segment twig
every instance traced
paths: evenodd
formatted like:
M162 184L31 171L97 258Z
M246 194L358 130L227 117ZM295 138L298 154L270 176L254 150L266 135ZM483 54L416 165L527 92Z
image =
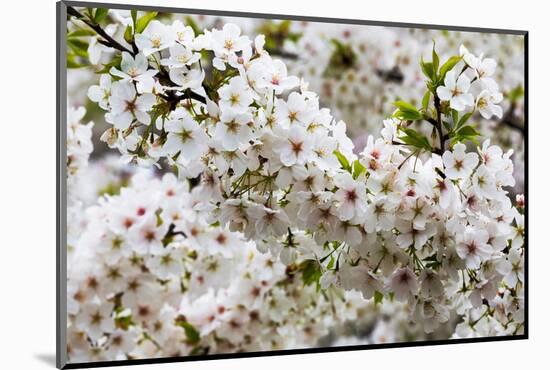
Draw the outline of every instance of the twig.
M169 229L165 237L169 237L173 236L180 235L184 237L187 237L186 233L182 231L176 231L175 228L176 225L174 224L170 224Z
M179 95L179 96L172 93L167 92L166 94L162 94L160 95L159 96L171 104L170 105L171 110L175 109L175 106L181 101L189 98L202 103L206 104L206 98L188 89L186 90L185 90L183 95Z
M95 31L100 36L105 40L98 39L98 42L108 47L111 47L123 52L127 52L134 56L139 52L134 42L132 44L132 50L126 48L106 33L106 31L99 25L89 21L86 17L74 8L69 6L67 9L68 14L72 15L83 22ZM200 102L206 104L206 99L200 95L187 88L182 96L178 96L173 93L168 93L164 95L159 95L165 100L170 103L170 108L173 110L180 101L186 98L189 98ZM165 70L161 69L159 72L160 76L171 86L176 86L171 80L168 74Z
M102 40L98 41L104 45L112 47L118 50L127 52L133 55L136 55L132 51L122 45L114 39L104 30L99 25L89 21L88 19L74 8L70 6L67 9L67 13L75 17L80 20L86 24L91 28L99 35L104 38L104 43Z
M518 131L523 135L525 135L525 125L520 122L519 121L512 112L515 110L516 104L512 103L507 111L502 118L499 123L500 123L514 130Z
M300 58L299 57L298 54L293 53L284 51L282 50L271 48L265 50L272 56L277 56L283 58L292 60L296 60Z

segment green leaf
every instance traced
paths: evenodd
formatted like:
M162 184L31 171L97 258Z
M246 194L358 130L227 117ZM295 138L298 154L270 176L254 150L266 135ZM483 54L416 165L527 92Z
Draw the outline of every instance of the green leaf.
M87 14L89 19L92 20L94 19L94 8L90 7L88 7L86 8L86 12Z
M375 304L379 304L382 303L384 296L381 292L377 291L375 291L374 296L374 300Z
M407 144L420 149L424 149L430 151L432 150L431 146L428 139L423 135L419 133L412 129L406 128L402 128L401 130L405 135L398 138Z
M126 42L131 43L134 41L134 37L133 30L131 25L127 25L124 34L124 38Z
M365 172L366 172L366 168L361 164L359 160L355 160L353 163L352 174L353 178L356 179L362 174Z
M108 63L107 64L103 64L103 68L96 72L98 74L109 73L110 69L113 67L120 68L121 59L122 59L120 54L116 56Z
M346 171L351 173L352 171L351 167L348 160L347 159L342 153L337 150L336 149L333 153L337 158L339 162L343 169L347 170Z
M70 38L72 39L67 40L67 44L72 51L78 56L85 58L88 58L88 54L87 50L88 48L88 44L87 42L80 39L74 38Z
M67 56L67 68L72 69L80 68L85 67L88 65L80 63L76 60L77 58L77 56L73 53L68 53Z
M134 325L134 323L131 315L127 316L119 316L115 317L115 326L123 330L128 330L129 327L133 325Z
M333 269L333 268L335 264L335 260L333 256L331 254L329 262L327 265L327 269L329 270Z
M507 95L508 99L512 102L514 102L516 101L524 96L524 89L522 85L518 85L518 86L511 90Z
M393 104L401 110L406 111L413 111L418 112L417 108L413 105L407 102L403 101L397 101Z
M97 24L98 24L105 19L108 14L108 10L110 9L104 8L97 8L95 12L94 18L94 22Z
M458 122L456 126L457 129L464 125L472 115L474 113L470 112L463 115Z
M467 125L460 128L455 132L450 135L452 138L451 145L453 145L458 142L463 142L468 140L473 142L477 144L478 143L477 138L480 134L474 127L470 125Z
M95 35L95 31L94 31L90 29L80 29L76 30L67 34L67 37L68 39L73 38L77 38L91 36Z
M447 72L454 68L455 65L462 60L462 57L458 56L451 56L441 67L439 71L439 80L440 82L444 81L445 75L446 77Z
M193 29L195 36L197 36L204 32L202 30L191 16L186 16L185 19L187 25Z
M423 118L422 114L418 110L416 107L409 103L402 101L397 101L393 104L399 109L394 115L396 117L403 120L419 120Z
M423 111L427 111L428 110L431 94L430 90L429 92L428 90L424 95L422 101L422 107Z
M137 10L131 10L131 15L133 26L134 30L135 29L137 20Z
M479 136L480 134L473 126L467 125L462 127L456 132L457 135L462 136Z
M459 115L458 111L454 110L452 110L452 113L453 123L456 125L459 119Z
M320 266L318 262L314 260L305 260L301 265L302 275L302 279L305 285L310 285L314 283L318 284L320 278L322 274Z
M451 131L452 129L452 125L448 122L444 120L442 122L445 127L448 131Z
M423 116L418 112L419 113L411 112L406 112L399 110L393 116L401 120L414 121L422 119Z
M158 13L156 12L146 12L141 18L137 19L135 30L135 33L139 33L143 32L149 23L156 17Z
M199 332L193 325L186 321L182 321L178 320L176 324L184 329L189 344L193 345L197 344L200 340L200 334Z
M435 41L433 41L432 55L432 59L433 69L436 73L439 67L439 57L435 49ZM435 77L437 77L436 75Z
M429 62L424 62L423 58L421 58L421 62L420 63L422 71L426 77L427 77L431 80L434 80L434 72L433 63Z

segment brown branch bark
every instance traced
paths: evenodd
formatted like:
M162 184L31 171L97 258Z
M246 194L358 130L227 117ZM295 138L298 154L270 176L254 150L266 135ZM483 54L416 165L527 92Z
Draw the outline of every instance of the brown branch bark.
M109 35L107 33L101 26L90 21L83 15L74 8L68 5L67 10L68 14L75 17L83 22L91 28L100 36L105 40L99 42L107 46L112 47L118 50L127 52L133 55L136 55L131 50L125 47Z
M516 118L516 117L513 113L516 107L516 103L512 103L510 107L503 116L501 120L500 119L500 123L514 130L519 131L524 137L525 133L525 124Z

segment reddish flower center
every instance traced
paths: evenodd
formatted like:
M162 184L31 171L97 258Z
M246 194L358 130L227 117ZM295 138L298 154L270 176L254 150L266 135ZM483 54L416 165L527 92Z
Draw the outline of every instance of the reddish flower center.
M346 191L346 200L350 202L354 202L356 201L358 197L355 190L350 190Z
M227 239L228 238L224 235L226 234L221 233L217 236L216 240L219 244L223 244L222 245L226 243Z

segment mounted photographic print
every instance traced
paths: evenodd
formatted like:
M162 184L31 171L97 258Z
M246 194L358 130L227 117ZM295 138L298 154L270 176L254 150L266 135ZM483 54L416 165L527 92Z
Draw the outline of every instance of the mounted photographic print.
M203 10L161 8L66 1L58 5L58 368L68 368L425 345L527 338L527 57L527 32Z

